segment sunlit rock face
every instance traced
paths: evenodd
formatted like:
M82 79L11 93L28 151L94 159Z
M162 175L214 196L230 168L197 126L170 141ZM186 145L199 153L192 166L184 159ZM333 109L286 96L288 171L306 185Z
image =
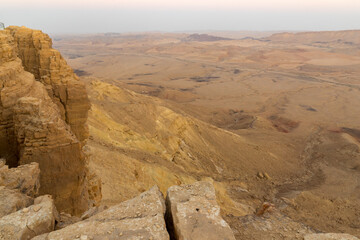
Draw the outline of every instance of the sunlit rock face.
M86 123L87 115L90 105L86 90L83 84L74 73L72 69L58 51L52 48L52 41L50 37L38 30L34 30L22 27L8 27L9 30L17 45L18 51L18 56L22 61L25 70L33 74L36 80L44 84L46 89L53 101L58 107L62 117L70 126L72 131L81 142L88 138L88 131Z
M88 136L88 132L86 123L87 115L90 106L85 87L78 79L59 52L51 48L51 39L41 31L33 30L23 27L10 27L0 33L0 157L5 158L8 165L12 167L33 162L38 162L42 173L40 177L40 194L51 194L58 209L74 214L79 214L87 209L90 205L97 204L93 201L89 202L89 195L93 195L88 186L88 171L86 163L86 156L81 149Z

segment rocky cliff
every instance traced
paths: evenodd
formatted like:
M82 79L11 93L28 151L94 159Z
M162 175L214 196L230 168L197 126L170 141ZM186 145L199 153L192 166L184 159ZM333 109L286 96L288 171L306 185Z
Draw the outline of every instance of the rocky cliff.
M86 122L89 103L84 85L78 79L59 52L51 48L51 39L40 31L33 30L23 27L11 27L0 32L0 156L6 159L7 164L11 167L32 162L38 162L42 173L40 177L40 194L51 194L58 209L74 214L79 214L84 211L90 206L96 204L94 200L98 200L100 195L100 187L89 187L87 182L98 183L96 177L88 172L86 160L86 155L82 152L82 147L88 135Z
M90 105L84 84L78 78L74 73L72 69L57 50L52 49L52 41L50 37L38 30L34 30L22 27L15 27L13 26L8 28L16 43L18 51L17 52L18 56L22 61L25 70L33 74L36 80L42 82L53 101L58 107L61 114L61 118L67 122L70 126L72 131L81 142L88 138L88 131L86 123L88 110L90 109Z

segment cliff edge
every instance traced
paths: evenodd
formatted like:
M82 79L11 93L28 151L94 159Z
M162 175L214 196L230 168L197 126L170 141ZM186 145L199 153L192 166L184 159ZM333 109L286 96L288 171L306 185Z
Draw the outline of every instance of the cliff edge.
M14 167L33 162L38 162L41 170L39 194L49 194L53 196L56 206L59 210L78 215L101 200L100 183L94 174L90 173L87 167L87 157L83 152L82 148L88 136L88 131L86 121L90 105L84 84L76 76L58 51L53 49L50 37L38 30L33 30L23 27L10 27L0 32L0 155L10 167ZM89 182L98 186L89 186Z

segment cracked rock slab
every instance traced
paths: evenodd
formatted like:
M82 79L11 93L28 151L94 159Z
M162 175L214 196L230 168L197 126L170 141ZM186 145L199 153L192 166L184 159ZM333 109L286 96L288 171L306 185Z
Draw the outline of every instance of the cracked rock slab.
M20 239L18 240L30 239L38 235L49 232L54 230L55 221L57 213L53 200L50 196L42 196L37 198L36 198L34 202L35 204L27 208L23 208L23 209L16 212L3 217L0 220L0 239L5 240L9 240Z
M231 229L227 223L223 220L220 214L220 208L217 203L216 200L215 190L212 184L208 182L197 182L191 185L172 186L167 191L167 196L166 200L167 208L167 218L172 226L171 232L173 233L173 238L177 240L236 240Z
M64 228L60 230L56 231L36 237L34 240L46 240L51 239L55 240L66 239L76 239L81 237L94 240L106 239L110 240L114 239L127 240L138 240L142 239L151 240L169 240L169 236L167 232L164 218L165 210L165 206L164 199L158 187L156 186L147 191L137 197L114 206L87 219Z

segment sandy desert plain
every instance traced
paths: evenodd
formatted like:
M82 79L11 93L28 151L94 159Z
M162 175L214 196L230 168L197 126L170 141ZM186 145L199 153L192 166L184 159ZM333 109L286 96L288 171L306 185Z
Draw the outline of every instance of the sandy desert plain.
M60 51L70 65L86 84L92 106L89 116L90 138L86 147L90 157L90 165L101 178L103 185L103 204L111 205L133 197L157 184L163 192L172 185L205 180L214 182L223 216L232 228L237 239L300 239L301 233L311 230L326 232L344 232L360 237L360 31L340 31L334 32L282 33L222 33L196 34L174 33L143 33L123 34L113 33L86 35L53 35L54 47ZM265 201L273 204L272 210L260 217L255 214Z

